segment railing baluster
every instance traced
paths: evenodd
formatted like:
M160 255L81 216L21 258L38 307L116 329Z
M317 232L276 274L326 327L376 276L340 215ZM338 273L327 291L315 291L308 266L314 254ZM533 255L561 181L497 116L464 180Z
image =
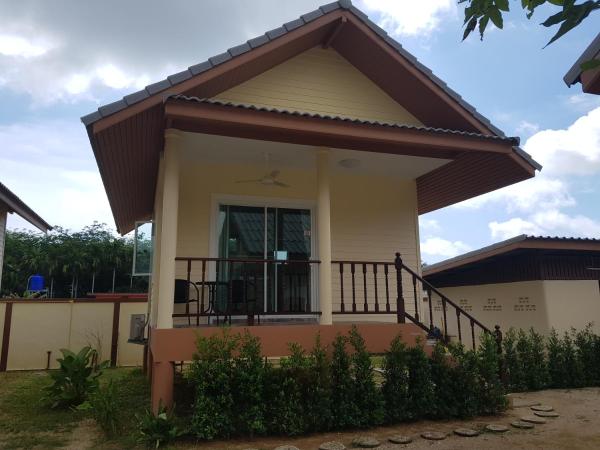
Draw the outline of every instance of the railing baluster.
M396 271L397 291L397 304L396 308L397 314L397 323L405 323L405 308L403 291L402 278L402 267L403 265L400 253L396 253L394 262Z
M472 347L474 351L476 348L475 334L474 325L474 321L472 318L470 321L471 332L472 342Z
M367 268L366 264L362 263L363 281L363 285L364 303L363 308L364 312L368 312L367 290L367 279L366 281Z
M433 330L434 327L433 322L433 309L432 300L431 289L429 288L427 288L427 292L429 308L430 329L431 330Z
M305 279L306 289L306 303L305 308L306 312L310 312L312 310L311 305L311 297L310 293L311 271L310 263L307 263L305 267L306 267Z
M342 261L339 265L340 281L340 287L341 305L340 303L341 312L343 313L345 312L344 293L344 280L343 276L344 270L344 264Z
M192 262L190 258L187 261L187 276L186 281L187 279L186 288L186 305L185 310L188 317L188 326L191 325L190 313L189 306L190 294L191 272L191 266Z
M375 312L379 312L378 291L377 269L377 265L375 262L373 265L373 274L374 286L375 306Z
M355 264L351 262L351 271L352 291L352 312L356 312L356 300L355 279Z
M228 272L228 288L229 294L227 300L226 311L225 315L225 319L226 321L228 316L229 320L229 325L233 324L232 323L231 307L233 290L232 276L233 268L233 262L229 263L228 264L227 270Z
M448 327L446 309L446 298L442 296L441 298L442 304L443 319L444 333L444 337L446 342L448 342Z
M201 277L202 285L201 283L202 288L201 295L201 309L202 313L204 313L205 307L205 285L206 279L205 281L206 273L206 260L202 260L202 273ZM199 314L197 314L197 320L199 323ZM209 300L210 298L210 291L209 293Z
M457 322L457 326L459 342L462 344L462 339L461 324L460 313L460 309L456 309Z
M417 280L415 275L412 275L413 293L414 297L415 317L416 321L420 321L418 309L417 287Z
M385 283L386 301L386 312L390 312L391 308L390 307L389 286L389 275L388 264L384 264Z

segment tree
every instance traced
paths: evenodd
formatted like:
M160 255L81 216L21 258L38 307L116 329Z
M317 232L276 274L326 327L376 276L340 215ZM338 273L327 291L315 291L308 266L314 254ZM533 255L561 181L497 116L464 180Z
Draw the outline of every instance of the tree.
M553 5L561 9L540 24L547 27L560 26L546 46L552 43L577 26L595 10L600 10L600 0L587 0L583 1L571 0L521 0L521 6L526 12L527 19L531 19L536 9L543 5ZM466 3L463 40L467 38L477 27L482 40L485 31L490 21L498 28L503 29L503 14L510 10L510 0L459 0L459 3ZM586 67L582 66L584 70L595 67L599 64L596 59L585 63Z

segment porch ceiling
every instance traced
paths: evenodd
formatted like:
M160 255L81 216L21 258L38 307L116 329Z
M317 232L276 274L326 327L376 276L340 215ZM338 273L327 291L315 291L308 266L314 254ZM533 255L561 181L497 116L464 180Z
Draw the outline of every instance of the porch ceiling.
M301 145L196 133L184 132L182 146L182 159L187 162L195 162L213 164L229 164L233 163L255 168L260 175L264 172L265 160L265 154L269 155L270 169L292 169L315 170L316 166L314 146ZM376 153L335 148L331 149L330 160L331 169L341 173L391 176L404 179L415 179L451 161L447 159ZM339 162L349 159L357 161L357 166L350 168L345 167Z

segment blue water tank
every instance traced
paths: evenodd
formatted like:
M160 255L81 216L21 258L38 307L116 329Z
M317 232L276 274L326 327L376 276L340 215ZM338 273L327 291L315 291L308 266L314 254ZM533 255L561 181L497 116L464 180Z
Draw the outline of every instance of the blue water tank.
M31 291L40 291L44 289L44 277L41 275L31 275L29 279L28 286L28 290Z

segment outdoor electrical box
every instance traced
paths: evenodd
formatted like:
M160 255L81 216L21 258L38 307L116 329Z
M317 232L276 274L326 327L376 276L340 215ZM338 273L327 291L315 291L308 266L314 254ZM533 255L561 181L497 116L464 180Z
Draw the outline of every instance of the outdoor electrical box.
M132 314L130 321L130 330L129 343L136 343L145 344L145 331L146 314Z

